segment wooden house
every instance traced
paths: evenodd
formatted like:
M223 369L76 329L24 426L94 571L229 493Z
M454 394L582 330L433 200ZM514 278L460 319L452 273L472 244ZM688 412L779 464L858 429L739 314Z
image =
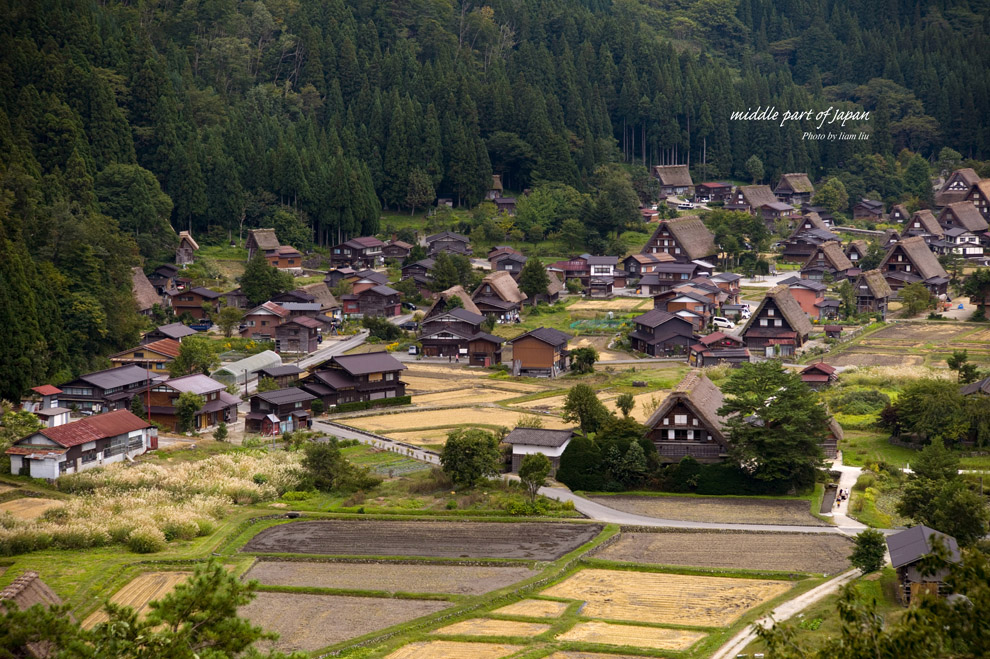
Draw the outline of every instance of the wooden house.
M959 389L962 396L985 395L990 395L990 376L977 381L964 385Z
M853 286L856 298L856 308L858 313L876 314L882 322L886 319L888 300L893 294L892 290L880 270L875 269L860 273Z
M934 199L936 207L944 207L950 204L966 200L967 196L973 185L980 181L980 177L973 168L963 168L954 171L949 175L943 185L936 193Z
M292 269L302 269L303 256L298 250L293 247L285 245L281 245L270 254L266 254L266 259L269 265L274 268L283 270Z
M706 182L695 185L694 201L700 203L727 202L731 199L733 187L730 183L722 182Z
M512 254L523 255L522 252L508 245L497 245L491 248L485 257L492 263L500 254Z
M884 203L881 201L862 198L853 208L853 218L866 220L879 221L883 219Z
M842 249L841 243L834 241L827 241L818 246L804 264L801 270L801 278L820 281L828 275L835 281L845 279L853 269L853 265Z
M546 294L538 294L534 297L537 303L542 302L549 304L554 304L560 299L560 295L567 291L563 279L554 272L547 270L548 280L548 285Z
M814 205L809 203L801 204L801 214L806 215L812 213L817 214L827 227L835 226L835 219L833 214L824 207Z
M485 276L481 283L472 295L472 300L482 314L494 314L503 318L517 314L523 302L527 299L527 295L521 292L512 276L507 272L494 272Z
M274 228L250 229L248 238L245 245L248 253L248 260L252 259L257 251L261 251L265 255L266 259L277 252L280 245Z
M811 318L819 318L819 312L817 304L824 300L827 289L826 285L817 280L794 277L790 277L779 282L779 285L787 286L790 290L791 294L798 303L803 311Z
M664 252L658 252L656 253L642 253L630 255L621 261L621 267L627 274L628 278L635 278L655 271L656 267L663 263L668 263L677 262L674 257Z
M486 317L461 307L457 307L423 318L419 333L419 340L423 348L423 355L430 357L454 357L467 359L471 365L485 366L501 363L501 345L505 340L486 333L480 328Z
M928 244L943 238L944 231L931 211L926 209L915 212L908 221L904 229L901 233L902 237L922 236Z
M475 314L482 315L481 311L475 304L471 297L462 286L457 285L441 292L426 313L423 322L436 315L442 314L450 309L457 308L463 308ZM452 302L451 299L457 297L457 302Z
M59 397L60 405L86 413L97 414L104 412L128 408L133 397L150 383L167 378L164 373L156 373L135 365L126 365L121 367L107 369L86 374L61 385L62 393Z
M821 390L828 387L838 380L835 368L823 362L817 362L804 367L800 372L801 380L811 388L815 390Z
M181 270L179 266L170 263L166 263L157 267L147 278L158 294L163 296L167 295L169 291L175 291L179 286L179 274Z
M804 343L812 330L811 322L786 285L777 285L769 290L741 332L741 336L750 350L758 353L761 357L792 356Z
M401 269L401 277L404 279L417 275L428 278L432 278L432 272L435 266L435 260L431 258L427 258L405 265Z
M502 253L490 261L493 271L501 271L508 272L514 279L518 279L523 267L528 259L523 255L508 253Z
M661 221L640 252L644 254L666 253L680 263L699 261L705 262L716 257L718 252L714 242L714 237L698 216L685 216Z
M920 595L927 594L935 596L949 594L944 580L948 575L948 568L943 568L931 574L925 573L922 569L922 560L933 552L937 543L944 549L949 562L957 563L962 559L956 539L924 525L918 525L887 536L886 541L892 567L896 570L898 583L897 596L899 601L906 606L916 603Z
M181 394L189 392L202 396L204 404L194 415L192 432L197 432L211 428L223 423L231 424L237 420L238 408L240 398L227 392L226 385L203 374L192 374L151 384L150 392L141 393L143 400L150 401L150 407L146 401L146 408L150 413L152 420L173 432L180 431L176 405Z
M670 262L657 265L651 273L642 275L639 282L639 291L642 295L653 296L666 292L677 286L687 283L705 269L693 262L687 263Z
M691 371L679 382L646 422L647 438L654 443L661 458L667 462L676 462L689 455L700 462L709 463L721 462L728 457L728 443L724 418L717 413L723 402L722 392L704 375L697 371Z
M654 296L654 310L662 310L680 317L692 323L694 331L701 332L707 328L718 307L718 298L717 294L689 285L682 285Z
M686 352L687 348L695 342L694 333L694 328L691 322L669 312L655 309L632 319L634 328L629 334L632 349L655 357L666 356L673 353L682 354Z
M472 251L470 244L470 239L466 236L449 231L445 231L426 237L428 255L432 257L441 252L446 252L450 254L471 255Z
M306 354L317 350L322 339L322 331L326 325L313 317L303 316L291 317L284 322L276 326L274 331L276 351L282 353Z
M495 174L492 177L492 181L489 190L486 192L485 199L489 201L493 201L497 198L502 197L504 189L501 178L501 175Z
M343 308L343 315L350 317L380 316L389 317L401 315L401 297L399 292L386 285L377 285L370 288L364 289L360 293L342 296Z
M240 334L242 338L248 338L260 341L270 341L275 339L275 328L287 320L290 316L289 311L277 303L268 301L246 313L241 322Z
M889 222L894 223L906 223L909 219L911 215L904 204L895 204L892 208L889 214Z
M962 228L978 239L978 244L983 245L990 244L990 237L988 237L988 222L973 204L965 201L947 204L938 216L938 224L947 231L954 228Z
M165 339L172 339L181 343L184 337L197 334L197 331L181 323L177 322L156 327L156 328L145 333L142 337L141 343L142 345Z
M597 277L590 277L586 293L589 298L607 299L613 297L613 280L609 278Z
M31 388L31 393L21 399L21 410L32 413L38 418L44 427L53 427L65 424L70 422L71 409L60 405L58 399L63 392L59 388L47 384Z
M851 240L845 247L844 252L854 268L857 268L859 263L868 255L869 249L869 244L864 240Z
M357 271L348 266L343 266L338 268L332 268L329 270L324 278L324 283L330 288L334 288L342 281L354 275Z
M355 402L373 402L405 396L405 383L400 380L401 372L407 367L385 351L367 353L335 356L324 362L309 368L311 374L303 379L302 389L321 399L327 411L331 411L336 405Z
M5 452L10 458L11 474L27 476L53 481L65 474L79 473L85 470L131 459L157 446L157 431L151 423L125 409L88 417L72 422L53 427L46 427L14 442Z
M693 188L693 182L687 165L661 165L653 167L653 175L659 182L659 194L663 197L689 195Z
M569 429L558 430L538 428L517 427L507 434L502 441L512 446L512 473L518 473L523 459L526 455L541 453L549 459L551 467L551 478L555 475L560 465L560 457L574 435L574 431Z
M724 363L737 364L751 361L751 354L741 339L733 335L724 333L719 330L699 338L696 342L689 347L688 358L688 363L692 366L700 368Z
M223 306L241 309L249 308L250 304L245 295L240 287L222 294L221 297L223 300Z
M567 371L569 363L569 352L566 346L571 336L557 329L539 327L509 341L513 351L513 374L538 377L555 377Z
M790 236L784 242L781 256L781 260L792 262L805 263L821 244L830 241L838 241L839 237L830 231L817 213L808 213L800 219Z
M378 267L383 264L383 249L385 245L381 240L372 236L365 236L351 239L332 247L330 261L331 268L338 268L344 266L349 266L356 269L365 269Z
M199 250L199 245L192 237L189 231L179 231L179 243L176 249L176 264L182 266L193 263L195 259L195 251Z
M810 203L814 193L814 187L806 173L789 173L783 175L774 190L774 194L780 202L784 202L793 206L799 206L805 203Z
M132 267L132 290L133 298L139 313L145 316L151 316L155 305L162 306L162 298L143 271L140 267Z
M192 318L199 320L208 320L211 315L219 312L221 297L220 293L204 287L197 287L187 290L170 291L171 305L176 315L181 316L187 312Z
M493 201L498 212L511 216L515 215L516 209L516 197L500 197L495 198Z
M311 417L310 409L312 401L318 399L313 394L299 387L290 387L253 394L250 399L250 410L245 416L245 431L269 435L282 434L306 428Z
M383 245L382 250L382 256L386 259L392 259L400 261L406 258L412 249L413 245L403 241L397 240L390 240Z
M984 256L984 247L980 236L971 232L964 228L956 226L945 230L942 240L944 251L943 253L953 253L961 256L965 258L978 258Z
M949 276L921 236L915 236L900 240L889 249L878 269L882 272L890 287L895 293L905 286L915 282L923 282L933 295L939 296L946 293Z
M345 279L352 284L352 289L351 294L356 295L366 290L377 286L388 285L389 281L388 275L374 270L366 269L352 274Z
M256 372L258 378L269 378L275 381L276 385L280 388L284 388L289 387L299 380L300 374L304 372L296 365L290 364L288 365L266 367L258 370Z
M120 367L133 364L146 369L164 372L180 353L180 345L179 341L172 339L163 339L151 342L111 355L110 360L114 367Z
M335 298L324 281L302 286L299 290L313 297L313 301L320 304L321 314L333 320L339 321L341 313L341 305Z
M740 210L748 212L754 215L761 215L763 206L775 203L778 201L771 188L766 185L749 185L738 187L731 197L731 202L725 207L735 210Z
M764 219L767 229L771 233L775 231L779 222L784 221L790 224L793 217L796 213L796 209L785 202L776 201L763 205L760 210L760 216Z

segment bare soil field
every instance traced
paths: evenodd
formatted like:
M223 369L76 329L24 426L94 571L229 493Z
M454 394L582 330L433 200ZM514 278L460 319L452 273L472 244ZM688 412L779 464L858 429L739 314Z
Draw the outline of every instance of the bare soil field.
M797 525L828 526L828 524L811 515L809 503L803 500L746 499L705 497L647 496L594 496L589 498L603 505L625 512L658 518L689 521L725 523L744 523L778 525Z
M549 630L551 625L547 624L497 620L480 618L466 620L438 629L432 634L443 635L488 636L511 637L530 637L539 635Z
M575 641L666 650L684 650L705 637L706 633L690 631L630 625L622 625L599 622L580 622L568 631L557 636L557 640ZM610 657L613 655L600 655Z
M853 548L851 542L845 537L829 534L772 534L738 533L720 531L713 533L623 533L618 540L597 554L602 559L635 563L803 572L835 574L849 568L848 556Z
M417 446L438 445L445 444L448 432L451 428L435 428L437 429L404 432L398 431L391 431L386 434L387 437Z
M293 586L416 593L483 594L534 576L537 571L522 567L380 564L323 563L268 561L258 561L244 576L244 580L255 579L266 585Z
M643 658L630 655L624 655L606 654L585 652L563 651L551 654L545 659L641 659Z
M61 504L59 500L33 497L25 497L1 503L0 504L0 516L8 512L16 519L23 521L32 521L38 518L48 509Z
M924 356L908 354L903 352L893 353L881 353L865 348L850 350L831 356L824 357L827 364L834 366L855 366L859 367L878 366L921 366L924 362Z
M14 486L9 485L2 483L0 483L0 494L16 489Z
M571 343L570 349L588 347L594 347L599 354L599 361L611 361L630 358L629 354L624 352L611 350L607 347L613 338L610 334L609 336L581 337Z
M450 602L418 600L259 592L253 601L239 609L238 613L267 630L279 633L280 637L276 642L262 645L282 651L312 651L436 612L451 606Z
M581 614L587 617L650 623L721 627L730 625L748 610L789 590L792 586L791 582L778 581L592 569L584 569L542 593L549 596L578 600L586 602Z
M936 322L934 323L897 323L882 329L872 334L863 341L873 344L880 344L890 342L917 343L922 345L929 342L942 344L950 342L956 337L972 332L973 326L947 324Z
M111 597L110 601L116 604L132 607L142 618L150 611L149 602L158 600L174 590L176 585L184 581L190 576L191 572L184 572L167 571L145 573L132 580ZM82 628L89 629L100 623L109 620L102 608L86 618L82 624Z
M489 388L477 387L462 387L454 391L439 392L416 396L414 403L420 405L430 405L464 403L469 405L477 403L494 402L511 398L518 396L518 393Z
M347 423L361 429L388 435L389 431L402 431L418 428L433 428L437 426L448 426L452 424L487 424L514 427L520 418L527 414L523 412L516 412L494 407L466 407L454 411L447 409L415 411L350 418ZM544 418L544 428L565 428L573 426L556 417L549 416Z
M658 404L664 400L668 394L668 390L658 390L634 395L635 404L631 416L642 423L646 420L655 408L652 407L654 398ZM510 406L531 410L558 414L562 412L566 395L557 395L513 404ZM600 391L597 396L610 411L617 412L616 401L618 394L613 391Z
M652 301L648 298L613 298L611 299L590 299L578 301L568 307L568 311L600 310L609 311L629 311L641 308L648 303L652 306Z
M242 551L279 553L284 552L311 554L450 557L554 560L594 538L602 530L602 525L570 523L499 523L350 520L327 520L288 523L263 530L245 545Z
M539 600L529 599L520 601L510 605L492 611L493 614L512 616L534 617L549 618L556 618L563 614L568 606L568 603L545 600Z
M405 646L388 655L385 659L500 659L521 650L522 646L504 644L443 641L423 641L413 643Z

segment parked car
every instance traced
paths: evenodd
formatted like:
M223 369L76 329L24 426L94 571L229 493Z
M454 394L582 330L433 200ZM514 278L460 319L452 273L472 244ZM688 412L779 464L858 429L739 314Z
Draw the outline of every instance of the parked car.
M399 328L408 331L416 331L419 327L419 323L415 321L407 321L400 324Z
M735 329L736 326L735 323L724 317L719 317L715 316L717 317L713 317L712 322L713 327L720 329Z
M410 302L402 301L401 306L406 309L414 311L418 308L415 305Z

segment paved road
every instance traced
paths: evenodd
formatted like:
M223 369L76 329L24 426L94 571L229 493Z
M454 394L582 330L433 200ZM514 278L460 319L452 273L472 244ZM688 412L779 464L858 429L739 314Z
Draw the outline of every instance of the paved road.
M311 366L318 364L332 356L339 355L364 343L367 338L369 333L367 329L363 329L353 336L329 341L329 344L295 363L300 368L305 369ZM325 338L324 343L328 342Z

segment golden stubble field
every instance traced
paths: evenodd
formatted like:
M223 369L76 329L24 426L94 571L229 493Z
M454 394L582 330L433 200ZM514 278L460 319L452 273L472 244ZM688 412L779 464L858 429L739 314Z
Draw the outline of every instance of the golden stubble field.
M545 600L534 600L530 599L520 601L510 605L492 611L493 614L512 616L550 618L556 618L563 614L568 607L568 603Z
M111 597L110 601L116 604L131 607L142 617L150 611L149 602L158 600L174 590L177 585L187 579L191 574L190 572L170 571L144 573L132 580ZM108 620L106 613L102 609L95 612L85 619L82 625L85 629L89 629L100 623Z
M500 659L521 650L522 646L505 644L446 641L437 641L416 642L405 646L387 655L386 659Z
M623 625L594 621L576 623L572 628L556 637L558 640L575 641L622 646L632 646L644 648L667 650L685 650L706 636L703 632L630 625Z
M587 602L581 614L587 617L650 623L718 627L729 626L747 611L788 591L793 586L790 582L594 569L587 569L542 592L548 596Z
M470 636L523 637L532 637L546 632L552 627L548 624L498 620L479 618L461 621L441 628L432 633L439 635Z
M412 429L463 424L474 425L486 425L514 427L522 417L529 416L525 411L516 412L496 407L463 407L465 408L414 411L363 417L355 417L345 420L348 425L378 433L388 435L393 431L406 432ZM568 428L573 426L554 416L545 416L543 428Z

